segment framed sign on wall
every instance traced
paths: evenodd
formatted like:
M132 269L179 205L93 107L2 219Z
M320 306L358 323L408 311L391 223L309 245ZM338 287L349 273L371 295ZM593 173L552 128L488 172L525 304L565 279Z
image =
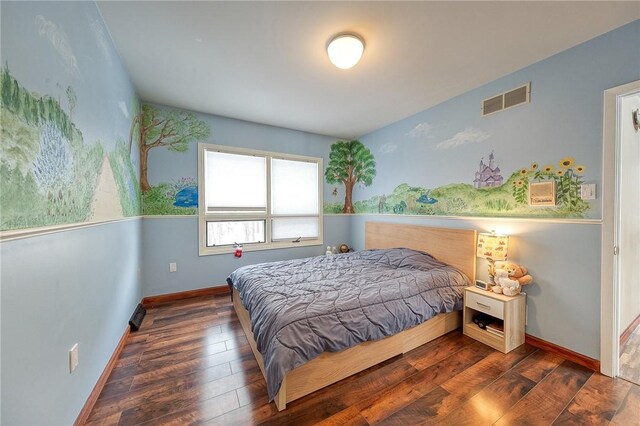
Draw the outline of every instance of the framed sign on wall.
M551 181L539 182L531 182L529 186L529 206L556 206L556 182L552 180Z

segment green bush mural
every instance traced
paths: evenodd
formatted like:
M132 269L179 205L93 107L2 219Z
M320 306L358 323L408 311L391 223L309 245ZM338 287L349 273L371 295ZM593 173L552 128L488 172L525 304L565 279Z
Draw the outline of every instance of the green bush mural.
M153 186L144 196L144 215L193 215L197 214L197 183L195 179L186 177L181 179L177 182L169 183L163 183ZM181 195L189 192L189 198L181 203Z
M359 213L401 214L410 215L534 217L561 217L582 218L590 205L580 198L580 185L584 183L583 176L586 167L576 164L574 158L568 157L560 160L557 167L550 165L540 168L536 162L527 167L521 168L511 174L508 179L499 185L481 186L477 181L473 184L456 183L433 188L414 186L404 183L396 187L391 194L384 194L354 203L354 210ZM528 205L529 183L547 181L555 181L557 190L557 205L548 207L532 207ZM338 203L325 203L324 213L341 213ZM502 182L502 176L494 182Z
M115 150L109 154L109 162L113 171L120 198L122 210L124 216L134 216L140 214L141 196L138 180L135 168L130 159L130 155L128 147L124 140L119 138L116 144Z
M143 215L193 215L197 213L197 181L189 176L172 183L162 182L152 186L149 182L147 177L148 165L148 155L150 150L159 147L164 147L173 152L183 153L188 150L191 142L204 140L210 136L211 130L205 122L197 118L195 114L187 111L172 109L159 109L145 103L142 108L141 128L140 133L141 189L143 196Z
M49 95L40 96L27 90L11 74L9 68L5 64L0 75L0 113L2 136L0 147L0 230L8 230L82 222L93 219L99 195L96 191L96 186L104 168L105 160L107 155L117 185L122 211L127 216L139 215L140 201L137 177L129 155L122 150L124 143L119 143L113 152L107 153L99 140L92 144L86 144L80 131L70 118L77 101L74 90L69 86L66 90L70 112L65 112L58 101Z

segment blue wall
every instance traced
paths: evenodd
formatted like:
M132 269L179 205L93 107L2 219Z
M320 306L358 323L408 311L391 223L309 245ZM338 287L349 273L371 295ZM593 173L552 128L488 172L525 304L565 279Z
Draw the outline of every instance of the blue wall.
M241 265L324 254L327 245L336 246L344 242L349 243L349 217L326 215L324 223L324 245L292 249L281 249L245 252L240 260L230 254L226 254L198 257L198 215L179 217L169 214L148 216L143 221L143 295L155 295L213 286L224 285L226 277L235 269ZM330 144L336 140L329 137L222 117L196 113L196 117L206 123L211 131L211 136L199 142L319 157L323 157L326 165ZM166 148L153 149L149 154L148 178L152 187L167 182L177 182L184 178L197 179L197 142L193 141L186 152L173 152ZM332 198L332 186L325 185L324 200ZM169 273L169 262L177 262L178 272ZM159 110L185 112L177 109L154 105Z
M349 243L349 217L327 214L324 218L324 245L295 248L244 252L242 258L236 258L231 254L226 254L198 257L198 216L172 217L144 217L142 235L142 262L144 289L144 295L156 295L214 286L226 285L226 279L232 271L244 265L319 255L324 254L327 245L337 246L344 242ZM169 262L177 262L178 271L174 273L169 272Z
M106 225L100 225L1 243L0 250L2 261L1 329L2 335L2 425L72 424L76 418L113 352L141 295L138 283L141 229L141 219L133 219ZM79 365L73 373L69 373L68 352L74 343L79 343Z
M583 219L471 219L422 216L357 215L352 218L350 239L357 249L364 245L364 221L379 220L447 227L502 231L512 236L508 259L526 265L536 282L527 288L529 313L527 333L598 359L600 336L600 286L602 130L603 93L606 89L640 79L640 20L627 25L424 111L362 137L361 141L377 155L378 175L371 187L360 189L355 193L355 200L363 200L377 194L390 193L399 183L430 187L457 182L471 183L480 158L494 152L502 170L512 171L536 161L541 166L552 164L557 170L559 158L569 156L586 166L585 181L597 184L598 199L589 202L590 208ZM532 88L531 103L481 118L479 108L482 100L530 81ZM437 146L468 128L476 130L456 139L461 144L447 149ZM486 262L479 260L479 277L486 277Z
M486 219L388 215L325 215L324 246L248 252L239 260L230 255L198 256L197 216L166 216L131 219L4 242L0 245L1 267L1 424L72 424L113 351L137 302L142 297L222 284L229 273L241 265L322 254L326 246L344 242L363 248L365 220L378 220L507 232L513 236L509 258L527 265L537 282L527 288L529 313L528 333L598 359L599 355L600 227L601 201L590 202L584 220ZM586 166L585 180L601 185L602 91L640 78L640 21L635 22L361 138L376 156L378 175L371 187L354 190L355 201L389 193L401 183L430 188L456 182L471 183L479 159L494 151L499 164L508 172L534 162L556 164L560 157L571 156ZM12 74L26 89L59 99L67 86L74 85L79 101L73 115L63 100L58 102L71 117L88 146L100 145L107 155L117 149L117 141L128 137L137 99L94 3L28 2L1 2L2 64L8 63ZM326 166L332 138L220 117L195 114L209 125L213 134L203 142L323 157ZM197 152L195 142L185 154L155 148L149 155L149 179L152 185L197 177ZM480 100L531 80L532 103L485 118L479 116ZM74 374L68 374L68 349L79 342L80 362ZM344 197L343 189L325 185L325 203L340 203ZM178 273L168 273L168 262L178 263ZM446 141L462 142L456 148L444 149ZM137 168L138 160L135 147L130 160ZM484 263L479 263L479 276L485 277Z
M182 152L173 151L166 147L161 147L150 150L148 160L148 179L151 187L178 182L185 177L197 181L198 170L197 165L197 146L198 142L309 156L323 157L325 166L328 162L329 146L336 140L331 137L234 119L200 113L194 113L180 109L157 105L146 104L157 110L180 114L192 114L210 129L210 137L190 142L186 151ZM143 210L144 215L181 214L198 214L195 210L164 212L149 211L148 203L144 203ZM324 201L339 200L344 198L343 188L339 188L341 195L332 196L333 187L325 184Z
M640 50L637 43L640 36L640 20L629 24L438 105L362 137L361 141L376 155L378 173L372 185L358 190L354 199L361 201L385 194L388 198L397 186L403 183L416 187L432 189L451 184L472 184L481 159L487 163L492 152L505 180L536 163L539 171L547 165L553 166L553 174L564 169L557 163L568 156L575 160L570 172L582 175L585 182L601 185L602 137L602 107L604 90L640 78ZM568 211L561 206L553 211L516 202L508 195L503 198L512 206L501 211L494 209L460 209L460 215L492 216L581 217L597 219L601 217L601 203L599 199L587 202L585 211ZM527 83L531 82L531 102L484 117L479 113L482 100ZM471 206L487 197L488 193L477 191L456 196ZM441 198L432 208L439 215L438 209L448 211ZM535 180L533 171L527 171L523 180ZM512 186L509 182L505 191L511 194ZM584 166L584 171L578 171L578 165ZM452 191L442 190L444 196ZM375 213L362 208L361 212Z
M31 228L35 226L95 221L96 213L103 219L139 215L136 150L130 157L127 149L118 149L118 141L127 142L137 102L136 94L113 46L95 4L91 2L1 2L1 64L9 68L12 77L35 97L50 96L58 107L58 118L66 115L80 133L70 141L59 141L74 153L68 176L56 175L51 185L61 185L65 190L54 198L42 191L26 199L15 179L33 174L30 156L41 152L39 134L45 124L30 123L3 101L2 168L2 209L4 229ZM141 219L129 218L118 222L106 223L3 242L0 246L1 268L0 277L1 339L1 425L73 424L127 326L128 320L141 298L140 263ZM128 191L98 194L99 171L105 170L105 158L115 178L129 186ZM78 187L83 187L84 197L71 198L84 203L80 210L75 203L37 204L39 195L48 203L65 197ZM8 150L14 145L33 145L20 169ZM68 352L74 343L79 343L79 366L69 374ZM37 136L30 140L20 140L12 132L13 126L26 128ZM77 98L75 108L69 105L65 91L72 86ZM98 203L107 209L96 212L94 199L109 195L108 203ZM45 156L38 161L56 171L54 159ZM5 117L12 117L11 126L5 127ZM33 216L32 211L40 208L43 215ZM16 220L9 225L5 215ZM110 212L124 210L110 217Z
M0 219L0 231L74 223L99 221L140 215L140 205L137 150L129 147L131 137L137 127L134 119L139 108L137 96L112 44L95 5L51 2L7 2L2 4L2 34L0 108L2 114L3 140L0 146L0 177L6 185L0 195L3 213Z
M364 248L364 223L370 221L405 223L435 227L473 229L482 232L498 231L510 235L509 248L509 259L527 266L534 279L534 283L526 286L528 315L527 333L594 358L599 358L600 308L600 250L601 228L599 222L566 223L527 219L472 218L404 217L384 215L353 215L350 225L350 238L356 249ZM487 261L478 259L477 278L487 281Z

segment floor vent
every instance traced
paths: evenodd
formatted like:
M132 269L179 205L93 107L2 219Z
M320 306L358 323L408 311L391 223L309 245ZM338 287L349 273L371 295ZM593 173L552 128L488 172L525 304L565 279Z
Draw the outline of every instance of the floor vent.
M130 330L134 332L137 331L140 327L144 317L146 313L146 309L144 308L142 304L138 304L137 307L129 321L130 329Z
M481 115L485 116L510 108L521 104L530 102L530 88L531 82L514 89L502 93L496 96L483 100L481 107Z

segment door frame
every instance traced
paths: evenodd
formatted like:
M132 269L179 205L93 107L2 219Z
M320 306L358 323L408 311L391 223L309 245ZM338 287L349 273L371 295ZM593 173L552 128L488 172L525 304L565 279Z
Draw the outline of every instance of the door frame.
M619 243L619 219L620 163L619 158L620 146L619 112L620 98L640 91L640 79L633 82L605 90L604 95L603 122L603 158L602 181L602 225L601 260L601 326L600 357L602 374L612 377L617 377L619 370L619 338L620 334L619 325L619 271L618 258L614 253L614 249Z

